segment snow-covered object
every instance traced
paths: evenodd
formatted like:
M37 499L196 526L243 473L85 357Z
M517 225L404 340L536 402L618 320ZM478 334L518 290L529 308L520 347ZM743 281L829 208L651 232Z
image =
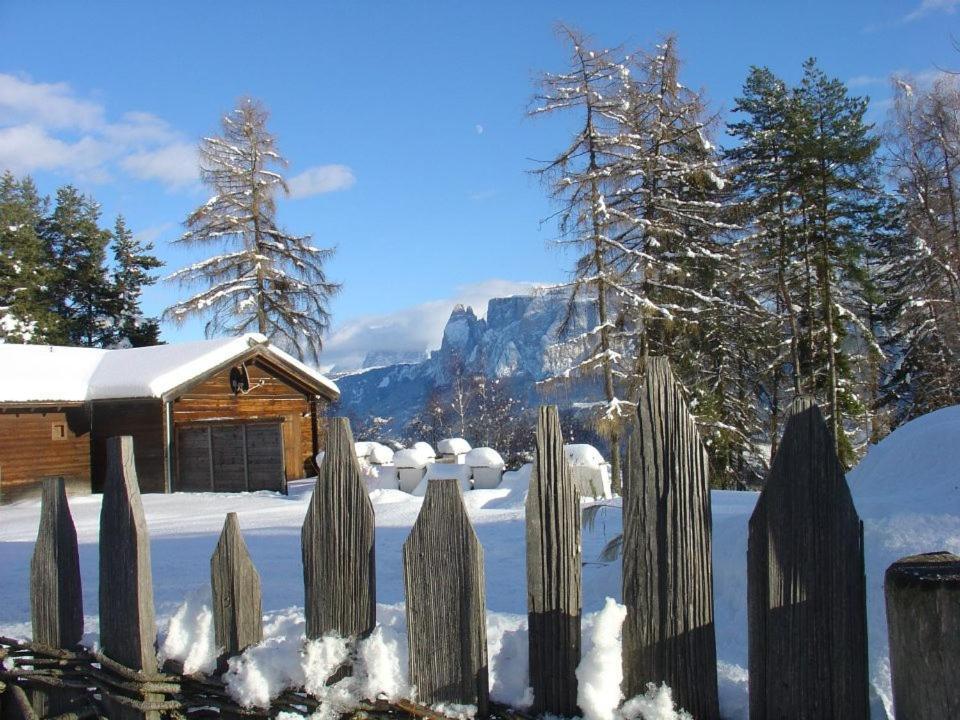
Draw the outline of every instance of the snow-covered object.
M337 386L318 372L271 344L264 335L252 333L236 337L113 350L39 345L0 344L0 366L5 370L0 376L0 402L61 401L68 402L137 397L160 398L168 392L218 367L226 365L257 347L263 354L297 370L328 390L335 397L340 395Z
M379 465L387 464L393 462L394 451L385 445L374 441L360 441L355 443L355 452L358 459L366 459L370 464Z
M416 448L411 448L398 451L393 455L393 464L400 468L423 468L431 462L432 458Z
M571 467L571 477L578 488L582 497L603 498L610 498L612 493L609 464L605 462L599 451L590 444L566 444L564 448L564 454Z
M444 463L433 463L428 468L421 481L411 493L416 496L425 496L430 480L457 481L464 492L471 490L471 481L472 473L470 467L462 464Z
M478 489L490 489L498 487L502 477L504 465L503 459L495 449L485 447L471 449L464 457L464 464L472 469L473 475L473 488Z
M436 453L433 447L429 443L422 441L414 443L413 449L417 450L424 454L427 457L432 459L436 458Z
M448 438L440 441L437 447L438 452L442 455L464 455L471 450L471 446L468 441L462 438Z
M397 467L398 483L398 489L406 493L412 493L420 483L425 473L425 467Z
M399 489L399 479L398 468L392 464L370 464L367 472L364 477L368 490L372 491L377 490L394 490Z

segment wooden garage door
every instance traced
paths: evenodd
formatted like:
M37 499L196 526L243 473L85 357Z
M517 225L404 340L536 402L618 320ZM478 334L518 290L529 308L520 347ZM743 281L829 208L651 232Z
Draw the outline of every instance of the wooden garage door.
M209 491L234 492L262 490L283 491L285 486L282 433L280 422L265 423L217 424L181 427L178 431L178 479L176 489L182 491Z

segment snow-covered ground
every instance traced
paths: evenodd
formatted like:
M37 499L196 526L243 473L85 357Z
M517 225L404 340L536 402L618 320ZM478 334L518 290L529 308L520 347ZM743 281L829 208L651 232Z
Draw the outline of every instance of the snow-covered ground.
M311 685L345 650L334 640L314 642L301 653L303 627L300 528L314 482L291 483L290 493L145 495L143 501L150 531L156 605L163 652L202 669L214 653L208 605L209 561L227 512L237 512L250 552L262 576L266 642L235 662L229 678L239 698L260 703L285 683ZM885 567L903 555L943 549L960 554L960 415L959 407L939 411L902 427L875 448L848 477L865 528L873 718L889 716L890 688L882 583ZM507 473L501 488L466 492L465 502L485 551L491 688L494 699L522 706L527 700L524 534L525 472ZM364 673L336 691L319 688L322 693L401 695L410 692L406 685L401 547L424 500L396 490L377 490L371 493L377 521L376 553L379 630L361 648ZM746 527L757 497L753 492L713 492L715 606L722 715L727 718L747 718ZM618 699L619 631L623 609L606 599L620 600L620 566L597 561L602 546L622 529L618 500L609 500L593 528L584 530L584 659L580 667L581 706L590 720L612 720ZM0 635L30 636L28 588L29 565L39 517L39 503L28 501L0 508ZM79 538L88 642L96 641L98 519L100 496L70 498ZM666 692L661 691L623 707L622 717L673 718Z

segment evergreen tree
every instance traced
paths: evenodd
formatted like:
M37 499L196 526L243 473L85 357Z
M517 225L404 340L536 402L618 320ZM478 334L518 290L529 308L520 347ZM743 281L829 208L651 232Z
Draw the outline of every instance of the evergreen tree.
M280 228L277 220L276 195L289 192L286 182L276 170L286 164L276 148L276 140L267 130L268 111L256 101L244 98L236 109L222 119L222 135L205 138L200 145L202 180L215 191L213 196L186 219L187 232L177 241L182 244L209 247L229 246L230 250L177 271L169 277L185 286L203 286L201 291L167 309L165 315L179 323L192 316L210 316L205 328L208 335L219 333L236 334L255 331L265 334L274 342L300 356L316 360L322 347L322 336L329 324L329 299L338 292L340 286L326 279L324 264L334 251L311 246L309 236L291 235Z
M49 341L57 336L57 317L52 313L47 296L49 289L49 269L42 242L37 233L41 220L47 211L48 202L40 196L33 181L28 177L18 181L9 171L0 176L0 342L13 342L20 343Z
M155 318L144 317L140 305L142 289L156 282L156 277L150 274L151 270L161 267L163 263L152 254L153 244L139 242L126 225L123 216L117 216L113 233L114 272L113 279L117 300L116 310L118 342L135 347L159 344L159 321Z
M110 346L116 338L115 315L117 297L105 265L105 251L111 234L98 226L100 208L93 199L83 195L73 186L68 185L58 189L55 207L52 214L40 221L40 233L51 270L49 284L52 308L60 319L59 328L51 341L64 344L94 347Z

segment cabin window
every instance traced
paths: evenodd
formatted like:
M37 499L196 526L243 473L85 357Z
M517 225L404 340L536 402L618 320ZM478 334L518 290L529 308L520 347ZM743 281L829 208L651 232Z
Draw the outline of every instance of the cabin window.
M66 424L62 423L54 422L52 425L52 440L61 440L66 439Z

